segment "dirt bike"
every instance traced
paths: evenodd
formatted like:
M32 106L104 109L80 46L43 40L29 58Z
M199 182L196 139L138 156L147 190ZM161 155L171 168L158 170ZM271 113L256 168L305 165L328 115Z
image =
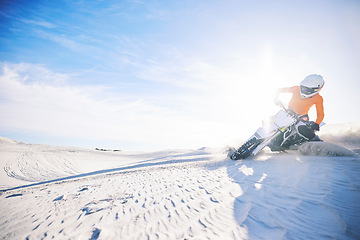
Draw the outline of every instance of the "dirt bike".
M284 151L290 149L290 147L310 140L307 138L298 131L297 125L299 124L306 125L310 130L313 122L308 120L307 114L302 116L295 113L291 108L287 107L280 103L280 105L283 109L266 121L267 120L263 121L263 127L258 128L254 134L239 148L235 151L232 151L229 155L232 160L244 159L250 156L254 156L260 152L263 148L268 147L273 151ZM315 140L321 141L316 135Z

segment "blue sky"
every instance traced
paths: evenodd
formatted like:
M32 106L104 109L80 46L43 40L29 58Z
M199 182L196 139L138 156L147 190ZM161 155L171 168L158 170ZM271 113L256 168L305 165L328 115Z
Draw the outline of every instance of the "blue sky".
M16 1L2 1L0 11L0 135L22 141L86 147L104 147L128 150L148 150L172 148L195 148L205 146L220 146L246 139L261 123L262 119L275 113L278 109L272 102L276 88L296 85L307 75L315 73L323 75L327 83L321 93L325 101L325 122L330 123L360 122L360 114L358 109L360 80L360 1L354 1L219 1L212 0L166 1L43 1Z

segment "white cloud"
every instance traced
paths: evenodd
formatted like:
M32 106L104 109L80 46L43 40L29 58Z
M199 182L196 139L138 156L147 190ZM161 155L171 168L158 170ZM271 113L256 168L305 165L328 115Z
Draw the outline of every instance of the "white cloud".
M22 21L21 22L35 26L47 28L49 29L56 28L56 25L52 23L42 19L26 19L22 18L18 20Z
M58 79L67 79L67 76L53 73L41 66L29 64L6 64L2 65L2 74L0 78L0 110L2 114L0 122L0 129L10 131L39 133L54 137L73 137L87 139L94 139L124 142L136 142L140 146L127 146L131 148L146 148L146 143L159 148L176 147L196 147L211 142L209 137L214 126L210 121L203 121L183 115L179 111L155 105L141 99L113 96L105 87L97 86L72 86L66 80L59 83Z
M77 51L81 50L85 48L85 46L74 40L73 40L68 36L64 34L60 34L47 32L39 29L34 31L39 37L52 41L58 44L63 47L67 48L73 51Z

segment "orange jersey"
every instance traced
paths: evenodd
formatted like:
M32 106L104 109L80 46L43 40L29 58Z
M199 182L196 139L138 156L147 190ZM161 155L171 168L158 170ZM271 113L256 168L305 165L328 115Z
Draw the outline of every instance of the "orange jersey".
M316 106L317 118L315 122L320 125L320 124L324 118L324 114L323 99L321 95L317 94L309 98L307 98L303 99L300 94L300 86L295 86L290 88L282 89L281 93L282 92L288 92L292 93L292 97L289 103L289 105L297 114L302 115L308 114L308 113L310 109L314 104Z

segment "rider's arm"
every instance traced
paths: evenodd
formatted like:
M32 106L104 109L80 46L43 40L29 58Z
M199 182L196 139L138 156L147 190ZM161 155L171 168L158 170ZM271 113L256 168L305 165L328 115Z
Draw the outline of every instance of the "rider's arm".
M294 91L294 87L289 87L285 88L281 88L277 89L274 100L275 104L278 105L279 103L279 95L282 93L292 93Z
M317 116L317 118L315 122L315 124L316 122L319 126L322 121L323 121L324 117L324 111L323 102L323 98L319 95L318 99L315 104L316 108Z

